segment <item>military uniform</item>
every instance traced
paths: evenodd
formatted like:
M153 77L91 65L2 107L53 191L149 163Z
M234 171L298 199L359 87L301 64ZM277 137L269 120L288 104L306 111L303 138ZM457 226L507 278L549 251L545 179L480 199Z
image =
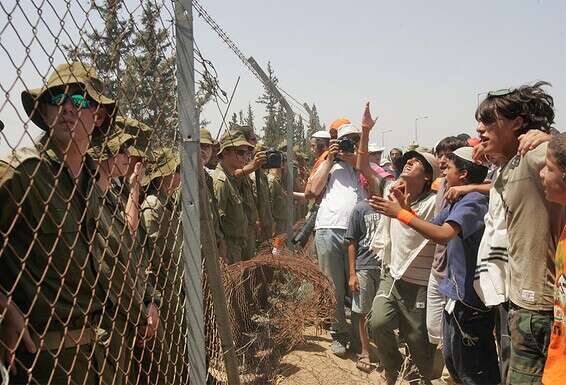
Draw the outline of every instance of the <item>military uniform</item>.
M254 195L252 183L248 176L243 175L237 178L238 180L239 191L242 197L242 201L248 224L247 233L247 255L249 259L255 254L257 238L256 223L258 220L258 215L255 196Z
M50 90L72 84L80 85L88 97L107 112L103 123L93 129L93 136L104 134L112 124L116 107L114 101L103 94L103 84L93 68L78 62L58 66L42 88L22 91L22 104L31 121L47 132L36 147L15 150L0 168L0 233L4 239L0 250L2 265L0 291L17 305L27 319L29 331L38 349L38 353L30 353L21 345L16 352L16 374L10 376L10 384L79 383L85 385L103 384L115 376L116 362L108 364L109 331L102 328L102 314L115 309L116 305L109 296L107 283L100 279L100 264L93 252L92 240L98 231L87 200L93 194L95 165L87 154L78 179L67 168L64 155L49 139L50 127L37 112L44 95ZM117 376L113 383L121 385L121 377Z
M252 187L256 202L258 212L258 216L261 224L261 232L258 236L259 243L263 243L271 239L273 235L274 221L272 213L272 206L270 198L270 189L267 175L266 175L264 170L258 170L259 176L259 191L256 181L256 177L255 173L250 175L252 183Z
M94 180L88 169L84 167L78 186L63 162L63 157L53 146L39 147L18 150L3 165L4 172L0 176L0 199L3 203L0 213L0 231L4 239L4 247L0 248L0 258L2 262L1 289L6 296L10 296L24 314L28 314L29 330L39 348L40 335L45 335L44 345L37 353L29 353L22 347L16 352L17 374L10 377L11 384L28 383L27 369L33 367L31 374L34 383L41 384L70 382L96 385L100 379L98 373L102 373L102 363L90 359L91 355L102 356L106 341L96 339L104 334L100 327L101 314L115 305L106 298L107 289L98 279L97 261L89 247L94 231L94 219L88 213L85 197L91 189ZM58 345L72 336L78 343L69 343L57 354ZM95 165L89 161L91 170Z
M218 212L226 243L230 263L233 263L249 259L248 235L247 232L249 227L243 204L243 199L238 189L238 181L235 176L227 175L220 162L212 175L214 194L218 203Z
M270 173L268 177L270 197L273 217L275 225L275 234L279 234L286 233L287 229L287 201L285 192L286 190L280 175Z

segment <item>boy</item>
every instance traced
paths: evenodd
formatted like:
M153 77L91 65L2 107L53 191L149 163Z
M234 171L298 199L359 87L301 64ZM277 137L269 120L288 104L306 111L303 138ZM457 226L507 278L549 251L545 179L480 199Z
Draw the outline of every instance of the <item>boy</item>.
M547 359L542 380L545 385L554 385L563 384L566 376L566 319L565 315L566 305L566 269L564 263L564 256L566 248L566 227L564 227L557 247L555 259L556 273L554 305L554 322L548 352ZM566 134L562 133L553 137L549 142L545 165L540 174L546 199L557 204L566 205Z
M370 247L378 225L380 215L371 208L366 199L357 203L350 217L348 229L345 237L348 242L349 287L352 294L352 312L360 314L358 326L361 345L361 351L356 364L357 368L366 372L370 372L372 368L369 358L369 340L365 328L366 317L370 310L379 285L381 267L381 261Z
M564 206L544 200L539 173L544 166L547 145L543 144L524 154L518 154L521 150L520 137L532 130L540 130L542 134L549 132L554 121L554 99L542 88L550 84L538 81L535 85L527 85L516 88L490 92L475 112L479 124L477 130L482 141L480 147L485 155L503 154L505 161L494 186L502 198L505 207L509 246L509 329L511 337L511 350L508 383L540 383L545 363L552 320L555 266L554 257L565 217Z
M419 218L406 208L408 197L395 188L389 201L378 197L372 197L371 203L380 213L397 219L411 227L424 236L439 244L447 244L447 278L441 282L440 290L448 299L443 322L443 352L447 368L455 382L469 384L498 384L500 380L497 355L493 333L494 321L494 314L484 306L474 290L473 283L477 254L484 228L483 218L487 211L488 200L485 195L474 192L469 193L457 202L448 204L431 223ZM463 147L456 150L450 155L445 175L447 187L481 183L487 175L487 168L473 163L471 147Z

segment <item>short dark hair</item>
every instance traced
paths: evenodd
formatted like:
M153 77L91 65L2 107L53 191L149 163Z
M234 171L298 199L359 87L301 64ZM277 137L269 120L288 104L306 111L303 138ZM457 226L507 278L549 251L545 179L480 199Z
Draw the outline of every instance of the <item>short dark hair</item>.
M555 158L558 165L562 171L566 173L566 133L561 133L556 135L552 136L548 145L548 150Z
M466 141L471 138L469 134L463 133L460 134L456 136L456 137L461 140Z
M467 175L466 184L480 184L484 182L488 172L488 168L482 165L469 161L458 156L452 153L447 157L454 162L456 168L461 171L467 171Z
M464 147L468 145L466 141L458 137L454 136L448 136L440 141L436 146L434 150L435 156L442 152L446 152L450 153L454 151L459 148Z
M554 104L552 96L545 92L543 86L551 86L550 82L540 81L532 85L524 85L516 89L510 89L500 95L496 92L488 95L477 108L475 116L477 121L487 124L495 122L498 114L500 114L508 119L514 119L519 116L523 118L524 123L522 134L532 129L537 129L545 132L549 132L554 122Z

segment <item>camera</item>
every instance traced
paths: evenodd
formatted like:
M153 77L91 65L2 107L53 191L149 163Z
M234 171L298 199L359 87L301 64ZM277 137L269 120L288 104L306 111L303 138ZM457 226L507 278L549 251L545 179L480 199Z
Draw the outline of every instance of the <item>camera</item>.
M266 163L263 164L262 168L267 169L281 168L284 159L283 154L283 153L279 151L272 148L266 150L266 159L267 157Z
M338 139L336 142L340 150L345 153L354 153L356 144L354 141L348 138L344 138L342 139Z

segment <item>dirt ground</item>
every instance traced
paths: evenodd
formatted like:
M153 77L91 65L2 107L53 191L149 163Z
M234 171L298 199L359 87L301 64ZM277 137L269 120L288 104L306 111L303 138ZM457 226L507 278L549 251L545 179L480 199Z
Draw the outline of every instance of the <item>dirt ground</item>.
M281 362L280 373L277 383L279 385L348 385L385 384L385 380L375 369L369 374L362 372L356 368L354 354L342 360L330 352L331 337L327 331L318 331L314 328L308 328L305 337L306 341L284 357Z

